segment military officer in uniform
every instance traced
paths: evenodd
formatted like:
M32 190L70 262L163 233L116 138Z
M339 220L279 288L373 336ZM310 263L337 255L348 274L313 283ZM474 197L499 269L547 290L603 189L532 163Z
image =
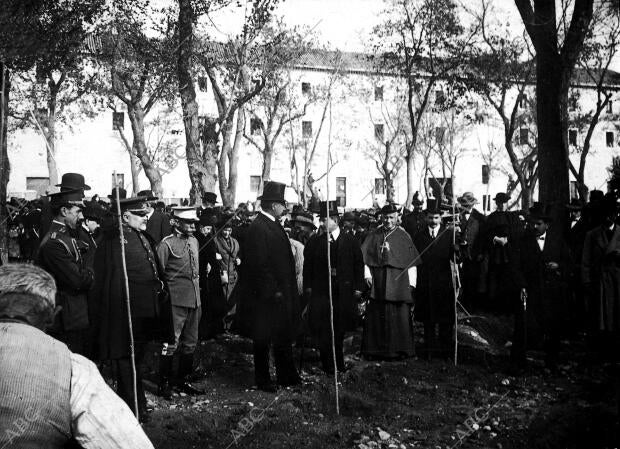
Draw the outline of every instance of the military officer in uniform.
M76 239L76 232L82 217L83 193L82 189L74 189L49 195L51 211L54 217L49 230L42 240L39 250L37 264L53 275L58 288L56 301L61 310L57 316L54 325L50 330L50 334L65 343L71 351L91 358L88 340L89 316L87 295L94 278L91 261L85 260L83 255L88 249L87 245Z
M128 282L136 368L137 401L141 419L146 419L146 399L142 383L142 370L146 344L153 340L173 341L170 304L160 275L154 242L145 231L148 211L144 198L127 198L120 200L120 216L123 232L123 241ZM94 304L96 303L98 356L102 360L111 360L115 368L118 395L134 409L133 373L130 356L130 340L123 263L118 223L107 229L103 239L96 252L95 261L96 282Z
M173 365L173 354L179 353L179 369L174 384L180 390L188 394L203 394L203 392L190 384L190 376L193 370L194 354L197 345L199 324L202 312L200 297L199 274L199 248L197 240L194 236L195 224L199 221L195 207L173 207L172 212L173 233L162 240L157 247L160 271L168 286L171 298L175 343L164 348L160 362L160 382L159 389L162 396L167 397L171 395L169 384Z

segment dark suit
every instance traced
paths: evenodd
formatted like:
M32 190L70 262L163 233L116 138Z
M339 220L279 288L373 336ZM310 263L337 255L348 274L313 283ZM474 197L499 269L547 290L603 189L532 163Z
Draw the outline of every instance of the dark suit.
M334 315L334 331L336 351L336 365L339 370L344 369L343 343L345 332L355 330L357 313L356 300L354 296L354 291L362 292L364 287L363 273L364 267L360 245L355 236L341 231L336 241L330 245L332 296ZM330 317L329 290L329 275L327 261L327 234L313 236L305 246L303 275L304 283L304 290L312 289L309 305L309 323L310 331L319 343L323 368L327 371L333 372Z
M466 308L477 309L481 306L479 286L481 273L480 274L481 264L479 258L482 251L482 245L480 236L480 232L484 224L485 217L474 208L466 221L462 214L460 241L459 247L462 264L462 274L461 278L463 291L463 304Z
M243 293L238 306L240 326L254 341L254 357L256 381L258 385L269 383L269 347L273 345L277 377L278 383L285 385L299 382L299 377L292 361L292 343L296 337L300 327L300 304L295 269L295 264L288 237L281 225L260 213L248 228L245 244L244 257L245 268L243 273L246 278L241 280Z
M528 232L522 237L520 245L520 273L519 280L527 292L527 314L526 321L528 340L533 341L542 341L548 357L554 358L558 351L560 332L566 321L568 283L571 266L568 245L555 234L550 228L544 237L544 247L541 252L538 242L538 237L532 232ZM516 335L513 355L519 351L520 336ZM547 265L551 262L555 262L560 267L553 269ZM515 333L519 332L519 322L515 321ZM514 309L518 319L519 309Z
M148 219L147 224L146 233L154 240L155 244L159 244L163 238L171 234L172 232L170 222L170 218L165 214L157 210L154 210L150 218Z
M448 351L450 346L453 325L455 318L455 303L451 265L451 261L454 254L453 236L452 231L440 225L436 238L432 239L428 226L417 233L414 242L415 247L420 251L422 263L418 267L416 291L416 305L414 319L424 323L425 337L425 344L429 353L438 349ZM439 327L439 335L441 348L436 348L436 340L435 327L438 323Z
M412 240L414 240L418 232L426 228L426 217L424 213L420 211L413 211L403 216L402 221L402 226L407 232L410 236Z
M569 229L567 238L572 262L572 266L570 275L571 293L571 312L575 330L579 329L583 330L587 328L587 323L588 309L585 302L585 297L581 280L581 266L583 250L586 235L590 228L588 220L582 215L576 223Z

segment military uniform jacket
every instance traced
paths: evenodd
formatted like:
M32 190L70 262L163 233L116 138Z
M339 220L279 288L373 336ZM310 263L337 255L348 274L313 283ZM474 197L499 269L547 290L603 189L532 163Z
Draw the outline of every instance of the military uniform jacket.
M176 233L164 238L157 247L157 253L159 260L162 276L167 282L170 293L172 305L193 308L200 307L199 264L199 259L198 240L193 236L186 237Z
M37 264L53 275L57 285L56 304L62 307L61 313L56 319L53 330L60 332L72 330L83 330L89 327L87 293L94 279L93 270L87 267L91 264L83 259L79 243L70 233L70 229L60 222L53 221L48 233L43 238L39 251Z

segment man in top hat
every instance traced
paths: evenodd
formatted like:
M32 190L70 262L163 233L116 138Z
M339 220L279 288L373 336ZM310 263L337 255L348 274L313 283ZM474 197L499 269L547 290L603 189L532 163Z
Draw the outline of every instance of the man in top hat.
M255 378L258 388L267 391L275 391L269 372L269 350L273 347L276 370L277 383L283 386L299 385L301 381L293 362L292 343L298 335L301 315L295 271L295 264L288 238L279 221L286 210L286 203L284 198L285 184L270 181L265 183L261 200L261 210L248 229L244 252L245 277L242 281L244 293L240 299L238 313L241 328L250 335L254 342L254 354Z
M167 282L170 295L175 339L174 344L164 348L160 361L160 393L167 398L171 398L170 381L172 376L173 356L176 352L179 356L179 369L174 384L182 391L189 394L202 394L202 391L197 389L189 383L189 378L193 370L194 354L198 340L198 331L202 311L201 306L199 280L199 251L198 242L194 235L196 223L199 221L194 207L174 207L172 211L173 233L162 240L157 247L157 253L159 261L159 270L163 279Z
M455 303L451 263L456 249L453 240L453 232L447 227L442 224L440 205L438 200L428 199L426 211L426 228L417 233L414 243L421 253L421 264L418 270L418 275L416 291L416 302L415 319L424 324L424 341L428 358L437 355L444 357L451 353L451 345L453 341L453 329L455 317Z
M480 269L482 257L482 246L480 236L480 232L484 225L485 220L485 216L478 211L475 207L478 201L472 192L465 192L462 196L457 199L460 210L460 216L459 251L462 264L462 276L461 276L463 292L463 304L466 308L474 310L480 308L481 304L480 299Z
M482 233L482 249L488 260L488 307L491 311L502 314L511 314L511 304L518 299L520 289L515 281L518 268L518 243L521 237L521 227L517 215L505 210L506 204L511 198L506 194L501 192L495 196L496 210L487 217Z
M120 221L123 232L123 240L133 331L136 366L137 401L141 419L146 418L146 400L142 383L142 374L146 344L154 339L175 342L172 330L171 307L161 275L154 242L146 232L146 226L148 210L143 197L120 199L121 214ZM95 271L97 275L94 288L97 320L97 346L99 359L113 361L118 394L133 410L134 404L133 377L130 356L130 339L128 327L127 299L120 238L119 222L115 226L108 229L97 251L95 258Z
M49 333L62 341L74 352L91 357L88 341L89 315L87 295L94 278L91 262L84 257L87 248L76 238L79 222L82 217L82 206L83 190L78 189L49 194L52 216L54 217L48 232L43 238L38 253L37 264L53 275L58 288L56 302L62 309Z
M415 355L411 312L413 301L411 289L415 284L416 274L416 266L420 264L419 254L408 233L397 225L399 217L399 209L393 204L388 204L381 209L382 225L368 235L362 246L362 252L365 265L365 279L370 288L370 299L367 307L362 342L362 354L368 357L390 359L408 357Z
M322 367L326 373L334 373L334 363L331 344L335 345L336 355L335 366L338 371L345 371L343 348L344 332L356 330L357 304L364 288L364 265L359 243L353 234L344 232L339 226L339 215L335 201L329 203L330 207L328 212L327 202L320 202L320 221L324 232L311 238L304 250L304 264L303 275L305 295L309 300L308 308L309 326L311 332L319 344ZM332 342L330 319L329 277L331 277L331 297L333 305L334 341ZM327 248L329 244L331 271L328 271Z
M422 210L424 203L419 197L419 192L415 192L411 203L413 210L405 215L403 216L402 223L403 228L408 232L412 240L414 239L418 231L424 228L426 222L425 215Z
M601 200L600 213L603 218L602 223L587 233L584 244L582 259L582 280L588 308L588 316L590 323L591 342L601 354L610 355L614 350L617 355L620 332L620 261L620 227L618 223L620 215L620 208L613 193L609 193Z
M165 237L171 234L172 230L171 231L170 217L153 207L153 202L158 199L156 198L151 190L145 190L138 192L137 197L145 198L148 210L146 231L157 244Z
M291 238L299 242L303 245L305 245L315 233L316 229L314 222L314 218L312 213L304 211L298 211L293 217L291 221L293 228L292 226Z
M522 290L521 301L513 301L512 305L515 316L515 333L512 350L513 360L518 363L525 363L525 343L523 334L525 328L528 341L542 342L546 355L546 363L550 366L554 365L558 354L562 325L566 323L568 284L571 269L568 245L550 225L551 221L550 209L539 202L529 209L529 219L534 232L527 232L522 238L519 246L520 258L520 279ZM526 302L525 308L526 320L523 316L523 302L524 298Z

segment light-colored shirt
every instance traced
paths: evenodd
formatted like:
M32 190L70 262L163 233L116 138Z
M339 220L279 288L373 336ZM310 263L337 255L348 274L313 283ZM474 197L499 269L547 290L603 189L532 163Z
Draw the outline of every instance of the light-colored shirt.
M337 240L339 236L341 231L339 227L330 233L334 241L336 241Z
M71 387L70 404L73 436L84 449L106 448L111 449L133 448L148 449L153 446L135 417L125 402L117 396L105 382L94 363L80 355L71 353Z
M413 267L408 268L409 285L412 287L416 287L417 283L417 267L415 266L411 266ZM364 264L364 278L367 279L372 279L372 274L368 265Z
M544 248L546 237L546 233L543 234L537 237L537 242L540 249L542 252L544 249Z
M429 233L432 238L436 238L438 233L439 227L440 226L438 226L434 228L429 226Z

